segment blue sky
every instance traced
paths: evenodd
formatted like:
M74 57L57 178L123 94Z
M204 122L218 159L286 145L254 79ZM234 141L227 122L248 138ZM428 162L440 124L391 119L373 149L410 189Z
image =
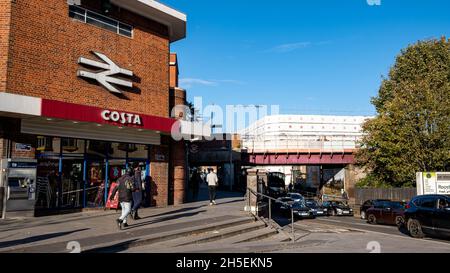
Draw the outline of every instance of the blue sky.
M182 87L187 88L189 100L196 96L203 96L203 104L234 105L262 104L266 105L279 104L281 113L300 114L371 115L375 113L369 99L376 95L383 75L387 75L389 69L402 48L419 40L445 36L450 37L450 0L381 0L381 6L369 6L366 0L163 0L162 2L188 15L187 39L172 44L172 51L179 53Z

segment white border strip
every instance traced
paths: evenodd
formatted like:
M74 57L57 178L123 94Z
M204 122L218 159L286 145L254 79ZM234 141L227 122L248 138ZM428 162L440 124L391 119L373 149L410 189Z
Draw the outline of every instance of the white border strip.
M0 112L5 112L18 114L22 114L36 116L41 116L41 110L42 102L41 98L32 97L14 94L2 92L0 92Z

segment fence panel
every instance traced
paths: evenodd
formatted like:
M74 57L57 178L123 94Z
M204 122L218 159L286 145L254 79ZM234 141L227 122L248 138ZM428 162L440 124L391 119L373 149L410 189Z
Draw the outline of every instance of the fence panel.
M418 194L416 188L385 188L387 189L381 188L371 188L367 189L357 188L355 191L355 200L357 205L362 205L365 201L373 199L388 199L394 201L409 201Z

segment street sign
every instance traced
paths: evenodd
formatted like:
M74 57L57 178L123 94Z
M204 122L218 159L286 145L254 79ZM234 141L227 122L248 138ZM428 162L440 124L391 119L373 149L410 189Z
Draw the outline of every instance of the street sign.
M437 194L450 195L450 172L421 172L416 174L417 184L417 191L418 195Z

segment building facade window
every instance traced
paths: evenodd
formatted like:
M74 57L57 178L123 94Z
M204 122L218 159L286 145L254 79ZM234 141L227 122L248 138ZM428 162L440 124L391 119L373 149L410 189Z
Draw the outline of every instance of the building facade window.
M129 25L120 22L114 19L105 16L74 5L69 5L69 17L82 22L92 25L117 33L117 34L131 38L133 37L133 27Z
M82 208L105 208L112 189L116 187L118 180L125 172L128 167L139 167L141 171L141 179L144 184L142 189L146 191L143 206L151 206L153 197L150 192L151 159L150 146L140 144L108 142L104 141L67 138L38 136L38 141L42 147L47 147L36 151L36 157L38 161L37 172L37 193L35 209L38 215L45 215L45 211L58 209L63 210L68 210Z

